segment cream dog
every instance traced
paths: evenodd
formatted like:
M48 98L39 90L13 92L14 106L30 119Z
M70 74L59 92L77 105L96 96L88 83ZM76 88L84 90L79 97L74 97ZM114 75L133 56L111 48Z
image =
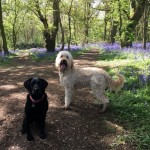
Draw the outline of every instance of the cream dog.
M74 67L73 58L70 52L66 51L60 51L57 56L55 61L55 65L59 72L60 80L61 85L65 88L65 107L66 109L69 108L70 104L71 104L74 91L75 88L78 88L88 86L92 89L93 93L103 106L101 110L101 112L104 112L106 108L109 101L107 97L105 97L105 90L107 87L111 89L112 90L116 90L116 91L123 87L124 83L124 79L123 76L119 75L118 76L118 80L113 80L106 71L103 70L95 67L91 67L81 68Z

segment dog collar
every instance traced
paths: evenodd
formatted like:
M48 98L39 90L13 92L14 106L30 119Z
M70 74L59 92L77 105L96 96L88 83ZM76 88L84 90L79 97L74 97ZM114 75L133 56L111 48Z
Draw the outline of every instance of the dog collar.
M45 94L40 98L42 99L35 100L33 99L31 95L30 94L30 99L34 104L37 103L38 103L44 99Z

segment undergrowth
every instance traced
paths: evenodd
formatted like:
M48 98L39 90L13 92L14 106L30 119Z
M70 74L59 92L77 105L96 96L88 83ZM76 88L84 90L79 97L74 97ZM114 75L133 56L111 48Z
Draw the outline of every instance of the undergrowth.
M119 93L109 92L107 94L110 100L110 105L111 112L113 116L111 121L123 127L125 131L122 135L118 135L118 136L112 145L114 147L117 145L124 143L129 143L130 145L134 145L138 149L150 149L150 94L150 60L146 59L142 60L135 59L132 55L120 52L114 52L100 51L100 52L97 65L101 67L105 67L105 68L109 73L109 74L113 75L117 72L120 72L125 78L125 84L123 88ZM121 140L122 142L119 141Z

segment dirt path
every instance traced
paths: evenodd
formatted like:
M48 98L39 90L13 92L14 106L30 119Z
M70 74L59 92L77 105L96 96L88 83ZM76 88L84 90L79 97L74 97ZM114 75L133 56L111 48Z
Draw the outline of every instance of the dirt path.
M31 60L26 56L17 58L12 62L11 67L7 68L0 68L0 149L3 150L70 150L101 150L112 149L112 143L114 143L117 134L121 134L121 131L112 120L111 112L108 111L104 114L100 114L98 106L94 105L94 97L88 89L81 89L76 92L74 99L74 103L70 111L66 111L63 109L64 101L64 92L63 88L59 84L58 78L58 73L55 68L53 62L35 62ZM23 86L23 82L30 77L34 76L39 76L46 79L49 83L49 85L46 91L47 91L49 103L49 109L47 114L46 125L47 138L44 140L40 140L38 131L35 126L33 126L34 130L32 131L34 136L35 140L34 142L28 142L26 139L26 135L21 135L20 132L22 121L25 102L25 98L27 93ZM93 50L80 56L75 60L75 64L79 66L94 66L95 61L98 56L98 50ZM113 149L130 149L127 144L117 147Z

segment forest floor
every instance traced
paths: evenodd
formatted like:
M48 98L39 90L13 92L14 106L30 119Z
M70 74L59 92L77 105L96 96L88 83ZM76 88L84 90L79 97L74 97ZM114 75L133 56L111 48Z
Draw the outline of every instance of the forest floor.
M111 111L108 107L107 111L103 114L100 114L98 106L93 103L95 99L89 88L79 89L75 92L74 102L70 110L63 110L64 102L64 89L60 86L58 72L55 68L54 61L39 61L39 62L32 60L29 56L25 55L16 57L11 61L11 65L3 67L0 67L0 149L3 150L49 150L47 149L54 150L106 150L113 149L117 150L124 149L132 150L136 148L128 144L124 143L115 143L116 138L124 132L121 125L116 123ZM49 86L46 90L48 97L49 105L49 109L47 114L46 123L46 129L47 137L44 141L40 139L38 130L35 125L32 128L32 132L35 139L32 143L26 140L26 135L21 135L20 131L23 119L24 108L25 104L27 91L23 86L24 81L33 76L38 76L45 79L49 82ZM98 50L93 49L84 53L74 60L76 66L95 66L96 61L99 54Z

